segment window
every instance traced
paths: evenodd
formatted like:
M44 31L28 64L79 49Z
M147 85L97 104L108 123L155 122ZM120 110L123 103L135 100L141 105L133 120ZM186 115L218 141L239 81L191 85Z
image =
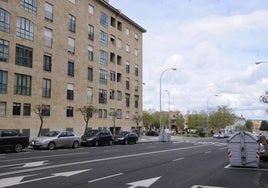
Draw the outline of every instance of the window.
M51 72L52 64L52 59L50 55L48 55L44 54L43 57L43 70L50 72Z
M0 9L0 31L8 33L10 32L10 16L9 12L8 12L5 10L1 8Z
M44 44L46 47L50 47L51 49L52 45L52 30L51 29L45 28L44 31Z
M72 54L76 53L75 52L75 39L69 37L68 40L68 52Z
M24 103L23 106L23 116L30 116L31 114L31 104L27 103Z
M110 55L110 62L114 63L116 58L115 59L116 55L115 54L111 52Z
M126 78L126 89L129 90L130 89L130 85L129 78Z
M138 76L138 67L139 66L135 65L135 76Z
M117 82L119 82L120 84L121 80L121 75L122 77L121 73L117 73Z
M105 46L107 47L108 45L108 37L107 33L106 33L102 31L100 31L100 45Z
M125 31L127 36L129 36L130 30L129 32L129 28L125 28L127 29Z
M68 106L66 110L66 117L73 117L73 107Z
M5 39L0 39L0 61L7 62L8 62L9 54L9 41L3 40Z
M105 109L99 109L99 114L98 112L99 116L97 117L102 118L107 118L107 110Z
M34 34L34 26L33 22L32 22L29 20L25 18L21 17L17 17L16 32L16 36L29 40L33 40Z
M116 75L115 71L111 71L110 74L110 80L115 82L115 78L116 80L115 76L116 78L115 74Z
M110 91L110 99L113 100L115 99L115 92L112 88Z
M139 107L138 102L139 104L139 97L140 96L136 95L134 97L135 104L135 108L138 108Z
M99 89L99 103L102 104L107 104L107 91L103 89Z
M111 26L116 27L116 19L113 17L111 17Z
M126 47L125 51L126 49L126 52L130 52L130 47L127 43L125 47Z
M1 102L0 100L0 116L5 116L6 114L6 102Z
M122 101L122 92L121 91L117 91L117 99L118 101Z
M74 32L76 31L76 17L70 14L69 17L69 31Z
M92 67L88 67L88 79L89 81L93 81L93 68Z
M20 7L23 9L28 12L36 15L37 13L37 0L21 0L20 3Z
M7 93L8 79L8 72L6 71L0 70L0 94L4 94Z
M89 61L93 61L93 47L88 45L88 59Z
M103 27L108 28L108 16L103 12L101 12L100 17L100 23Z
M134 51L134 55L137 56L138 56L138 49L135 49Z
M99 60L100 64L105 65L107 65L108 61L108 55L106 51L100 50L99 53Z
M32 65L33 49L22 45L16 44L16 65L24 66L26 67L30 67L31 69Z
M88 13L92 14L93 16L94 12L94 7L92 5L88 5Z
M51 80L49 79L43 78L42 85L42 97L50 98L51 96Z
M44 116L50 116L50 105L42 105L42 111L41 115Z
M21 74L15 73L14 84L14 94L19 95L30 96L31 94L31 83L32 77L28 75Z
M122 109L117 109L117 119L122 119Z
M122 31L122 23L118 21L117 24L117 29L121 31Z
M138 80L135 80L134 85L135 92L136 91L138 91Z
M74 93L73 86L74 88L73 84L67 84L67 99L69 100L73 100L74 98Z
M16 115L20 115L21 107L21 103L13 103L13 113L11 114Z
M128 60L126 63L126 73L130 73L130 64Z
M99 82L100 84L107 85L107 71L101 69L100 71L99 69Z
M88 39L94 41L94 26L90 25L88 25Z
M130 94L125 94L126 100L126 107L129 107L130 105Z
M117 39L117 48L121 48L122 40L121 39Z
M138 40L138 36L135 32L134 36L135 40Z
M74 62L69 60L68 63L68 76L70 76L74 77Z
M122 57L118 55L117 58L117 64L120 65L122 64Z
M111 44L114 46L115 46L115 37L116 36L112 35L110 37Z
M87 102L92 103L93 103L93 88L87 88Z
M50 3L45 2L45 18L48 20L53 21L53 5L49 4Z

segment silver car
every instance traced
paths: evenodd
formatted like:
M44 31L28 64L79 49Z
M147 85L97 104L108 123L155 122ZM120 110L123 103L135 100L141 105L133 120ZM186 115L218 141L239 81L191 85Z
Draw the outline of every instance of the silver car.
M31 140L30 145L31 146L35 149L40 148L45 148L51 150L55 149L53 148L68 147L77 148L79 147L81 142L81 138L75 135L74 134L73 132L69 131L51 131L42 136L38 137Z

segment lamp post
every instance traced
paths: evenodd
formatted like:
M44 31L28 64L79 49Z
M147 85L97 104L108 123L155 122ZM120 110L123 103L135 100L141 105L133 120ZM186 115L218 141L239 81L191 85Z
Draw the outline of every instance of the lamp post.
M264 63L268 63L268 61L258 61L260 62L255 62L256 66L257 65Z
M209 103L209 99L214 96L216 97L219 95L216 94L214 95L210 95L207 100L207 115L206 122L206 126L207 132L206 130L207 134L207 138L209 135L209 109L208 111Z
M167 90L164 91L168 93L168 96L169 100L168 105L169 105L168 112L168 128L171 129L170 124L170 92Z
M165 70L161 72L160 77L160 115L159 113L160 119L160 131L162 131L162 124L161 109L161 90L162 92L161 86L161 82L163 74L167 71L170 70L176 71L176 68L169 68L165 69Z

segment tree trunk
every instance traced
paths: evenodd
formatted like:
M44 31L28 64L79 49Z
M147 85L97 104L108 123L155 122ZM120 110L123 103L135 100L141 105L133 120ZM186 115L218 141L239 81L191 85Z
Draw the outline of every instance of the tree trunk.
M43 118L41 116L40 119L41 122L38 134L38 138L40 136L43 125Z

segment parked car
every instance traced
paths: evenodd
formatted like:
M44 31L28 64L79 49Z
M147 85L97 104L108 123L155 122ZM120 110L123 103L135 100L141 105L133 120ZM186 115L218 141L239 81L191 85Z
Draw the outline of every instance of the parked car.
M160 134L158 132L153 130L149 130L148 133L147 131L145 135L148 136L158 136Z
M112 145L113 141L114 141L114 137L110 130L89 130L88 132L81 137L81 145L91 145L95 146L104 145Z
M139 137L137 133L136 132L132 132L122 131L124 132L120 132L119 135L115 136L114 139L114 143L119 144L127 144L132 143L137 144L139 139Z
M51 131L42 136L38 137L33 139L30 144L33 148L34 149L41 148L45 148L51 150L55 149L56 148L67 147L78 148L81 142L81 138L75 135L73 132L69 131Z
M213 133L213 138L225 138L225 135L222 133L215 133L214 135Z
M18 153L22 151L22 149L27 148L29 145L29 137L21 134L16 131L12 130L0 130L0 150L3 151L8 150L12 150Z

